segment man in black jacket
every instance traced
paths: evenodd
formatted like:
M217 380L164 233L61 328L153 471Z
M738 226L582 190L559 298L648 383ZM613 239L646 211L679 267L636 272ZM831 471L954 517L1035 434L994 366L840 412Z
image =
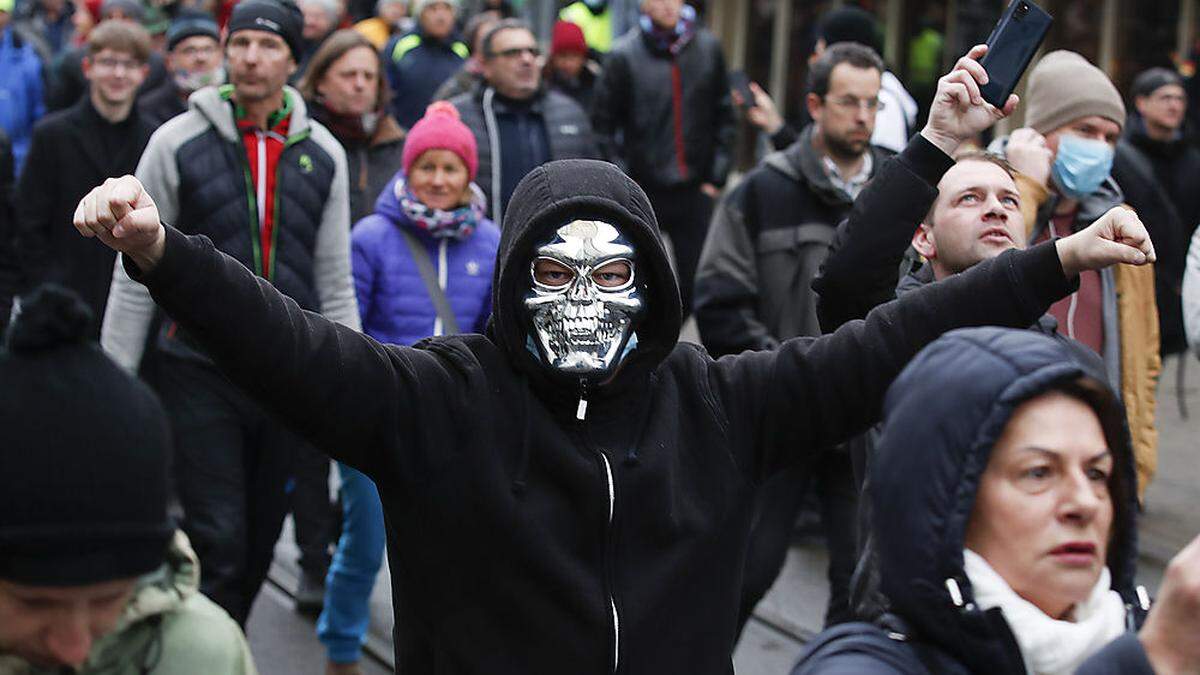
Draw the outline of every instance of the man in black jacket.
M90 335L99 337L99 321L105 310L114 259L111 251L95 242L81 241L70 228L72 205L99 181L133 172L153 130L135 111L135 95L146 75L151 43L144 29L132 22L114 21L98 25L89 36L83 68L89 84L88 94L70 109L47 115L35 128L30 150L18 181L16 209L18 228L16 243L23 274L22 288L30 288L42 282L56 282L80 294L97 320Z
M713 356L777 347L786 338L821 335L811 283L826 255L835 230L868 180L892 153L870 145L884 64L871 48L856 43L839 43L827 49L811 68L807 103L813 122L787 150L771 154L721 201L707 238L696 279L696 318L702 342ZM814 472L796 467L774 478L764 489L747 561L743 622L773 583L785 559L796 516L810 491L806 488ZM831 591L826 624L849 620L848 589L857 554L854 527L856 493L850 459L843 449L824 457L815 473L820 476L813 486L820 498L822 518L830 555L829 572Z
M697 22L694 10L679 0L642 0L640 23L615 43L605 62L605 69L593 95L592 120L606 159L618 164L645 189L674 247L685 315L691 312L693 282L713 206L731 166L732 145L735 128L724 57L718 39Z
M808 463L876 419L884 389L914 353L946 329L977 324L1028 325L1071 288L1078 271L1121 261L1143 264L1154 252L1136 216L981 264L971 271L904 297L830 337L788 340L777 349L714 360L698 347L677 342L682 319L679 296L650 204L640 188L608 163L569 159L532 170L515 192L498 252L489 334L432 338L413 348L383 345L297 306L207 241L161 225L156 205L135 178L110 181L94 190L77 208L76 227L126 254L121 263L209 352L226 375L320 447L374 478L387 514L397 627L396 662L401 672L494 673L730 672L745 549L758 484L787 465Z
M451 99L465 125L473 131L477 141L479 165L477 182L487 196L492 221L501 225L510 197L521 179L532 169L550 160L599 157L599 153L589 120L581 107L568 96L543 86L537 60L541 52L531 28L519 19L505 19L488 29L481 41L484 80L471 91Z

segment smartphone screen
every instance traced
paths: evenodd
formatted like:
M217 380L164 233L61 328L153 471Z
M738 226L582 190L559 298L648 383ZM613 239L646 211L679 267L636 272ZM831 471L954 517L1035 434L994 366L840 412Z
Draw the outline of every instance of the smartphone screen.
M755 98L753 93L749 86L749 79L744 71L738 70L729 73L728 77L729 85L732 90L738 91L742 98L744 107L753 107L755 104Z
M1002 107L1015 88L1047 33L1053 20L1051 16L1030 0L1014 0L1005 11L988 40L988 51L980 61L988 74L989 82L981 87L981 96L995 107Z

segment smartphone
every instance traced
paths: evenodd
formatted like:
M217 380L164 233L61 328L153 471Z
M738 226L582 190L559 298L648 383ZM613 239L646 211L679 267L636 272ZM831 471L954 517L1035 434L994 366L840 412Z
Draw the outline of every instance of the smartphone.
M745 72L741 70L729 72L728 79L730 88L737 91L741 95L743 102L743 107L754 107L756 100L753 93L749 85L750 81Z
M1049 14L1030 0L1013 0L1003 14L987 40L988 50L980 62L988 74L988 83L980 87L983 99L1001 109L1014 90L1048 32L1053 20Z

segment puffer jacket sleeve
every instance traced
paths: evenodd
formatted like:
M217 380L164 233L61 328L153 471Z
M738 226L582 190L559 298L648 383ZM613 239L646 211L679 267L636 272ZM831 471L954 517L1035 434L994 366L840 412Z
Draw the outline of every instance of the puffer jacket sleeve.
M829 336L787 339L776 351L747 353L718 359L709 368L709 387L724 415L728 437L738 440L735 452L748 453L736 459L752 480L760 480L799 461L813 457L864 430L879 419L884 393L906 363L924 346L950 329L984 325L1024 328L1036 321L1054 301L1066 296L1078 282L1065 277L1053 241L1022 251L1010 251L936 284L930 284L872 310L864 321L851 321Z
M324 128L314 123L312 137L334 160L335 170L330 190L318 228L314 250L313 275L322 313L329 318L353 329L360 330L361 326L351 271L349 189L348 168L344 150L338 141Z

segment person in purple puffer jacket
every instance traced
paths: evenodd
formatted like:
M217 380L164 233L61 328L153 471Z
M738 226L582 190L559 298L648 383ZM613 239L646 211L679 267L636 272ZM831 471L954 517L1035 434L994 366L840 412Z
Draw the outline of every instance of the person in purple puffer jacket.
M402 157L402 168L383 190L375 203L375 212L356 223L352 232L352 263L363 332L382 342L409 345L425 337L464 332L483 332L490 315L493 268L500 235L499 228L485 217L486 205L482 191L473 183L478 165L475 138L452 105L438 101L409 131ZM326 582L326 598L317 629L328 654L327 674L362 673L359 663L362 642L369 623L368 601L381 564L385 538L382 508L374 483L361 473L340 463L344 520L341 535Z

